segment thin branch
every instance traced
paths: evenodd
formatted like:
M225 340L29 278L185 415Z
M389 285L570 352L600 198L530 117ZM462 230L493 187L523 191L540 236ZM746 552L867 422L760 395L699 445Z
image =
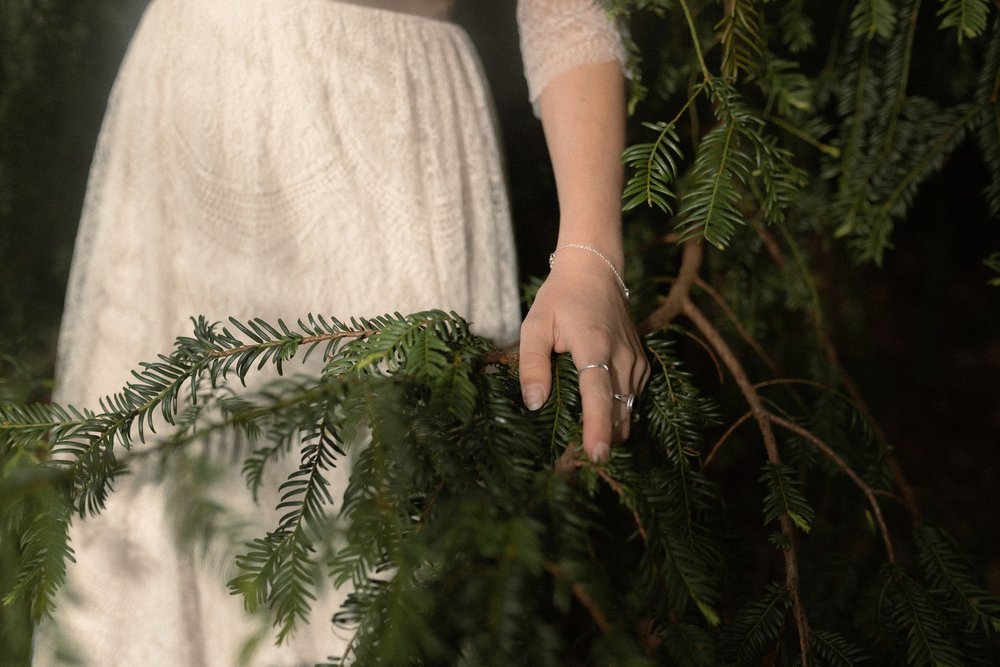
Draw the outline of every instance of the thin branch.
M810 431L795 423L773 414L770 414L770 421L808 440L839 467L863 493L868 500L880 530L889 562L895 564L895 554L890 535L874 491L833 449L817 436Z
M569 584L571 590L576 598L587 610L603 635L608 636L611 631L611 625L606 616L593 599L580 583L574 580L568 575L556 564L545 560L544 565L545 570L555 577Z
M812 146L821 152L835 159L839 158L841 153L840 148L825 143L819 140L800 129L793 124L776 115L772 115L768 116L768 120L802 141Z
M703 55L695 23L689 7L686 0L678 0L684 14L692 39L692 44L704 78L707 82L712 76L706 63Z
M703 255L703 247L698 241L690 240L684 243L680 267L677 278L673 283L665 299L658 309L642 322L638 328L641 335L666 327L680 314L683 302L687 300L692 286L697 279Z
M753 411L748 411L729 427L712 448L702 465L702 470L708 467L726 440L744 423L750 419L753 415Z
M779 268L783 268L787 264L787 260L776 239L764 226L758 223L752 227L761 239L765 247L772 259Z
M682 333L703 348L712 360L717 372L720 384L724 384L725 380L722 368L717 357L714 352L705 341L691 332L686 330L682 330Z
M207 352L207 356L216 359L232 357L254 349L263 349L284 345L289 341L282 339L253 343L225 350L212 350ZM371 330L358 330L356 331L346 331L303 337L297 342L299 346L308 345L346 338L362 338L373 335L378 332Z
M516 366L519 362L519 355L517 352L502 350L487 352L483 357L483 366L494 366L498 365L509 366Z
M766 409L760 396L754 388L741 364L730 347L704 314L689 298L681 303L681 312L692 321L714 348L729 370L750 408L762 437L769 462L776 465L781 463L780 453L771 424L771 413ZM799 571L795 527L787 513L783 513L779 520L781 531L789 543L783 550L786 578L785 585L792 599L793 610L799 637L799 646L803 667L809 667L809 623L802 600L799 582Z
M779 367L750 333L735 312L718 291L701 278L696 276L694 284L711 296L716 303L736 329L740 336L757 354L764 362L772 373L777 376L783 375Z
M616 480L608 474L604 468L597 466L595 470L598 476L608 484L622 500L623 504L628 505L625 501L626 495L624 487ZM643 524L639 514L635 509L630 507L630 510L632 514L643 542L648 544L648 533Z

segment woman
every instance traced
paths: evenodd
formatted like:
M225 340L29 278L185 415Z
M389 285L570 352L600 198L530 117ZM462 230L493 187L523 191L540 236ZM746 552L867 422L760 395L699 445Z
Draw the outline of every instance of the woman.
M61 336L57 402L88 406L119 388L136 360L151 358L190 328L189 316L295 318L311 311L344 316L440 308L458 310L483 334L505 343L520 337L522 392L527 407L538 409L549 395L551 353L570 352L580 371L585 451L596 460L606 457L613 439L628 437L627 395L639 392L648 373L626 308L619 207L623 121L621 48L615 32L596 0L519 0L518 17L530 92L543 123L556 175L561 226L551 271L526 319L520 325L509 215L490 102L477 61L465 33L445 20L450 2L434 0L153 0L143 17L113 90L93 165L78 239ZM170 536L168 486L129 478L97 518L76 522L71 535L77 555L55 623L36 642L35 664L55 664L63 642L89 665L229 665L252 646L250 664L279 665L318 661L342 648L348 637L336 636L328 621L345 592L335 590L314 606L312 622L280 648L223 588L225 576L181 551Z

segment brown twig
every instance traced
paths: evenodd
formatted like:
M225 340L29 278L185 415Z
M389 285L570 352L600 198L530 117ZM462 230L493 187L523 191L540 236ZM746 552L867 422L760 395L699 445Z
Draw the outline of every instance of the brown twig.
M689 297L691 287L697 278L703 255L703 249L700 243L693 241L688 241L684 244L679 272L677 278L673 283L664 301L638 328L640 335L666 327L671 322L680 314L683 304Z
M750 419L753 415L753 411L748 411L729 427L712 448L702 465L703 470L708 467L726 440L744 423Z
M648 533L637 510L629 506L626 500L626 491L622 484L615 479L602 466L592 466L595 472L619 497L624 505L629 508L643 542L648 544ZM569 443L555 462L554 467L556 471L562 474L568 474L576 470L593 465L583 459L577 445Z
M895 554L890 535L874 490L828 445L817 436L807 429L795 423L773 414L769 417L771 422L796 434L806 439L837 465L865 495L871 507L880 531L884 544L889 562L895 563Z
M704 340L690 332L691 331L683 330L684 335L694 341L704 349L713 362L716 369L720 384L724 384L725 380L723 371L718 359L714 352Z
M517 366L519 362L519 355L517 352L504 350L498 350L489 352L483 355L483 364L487 366L496 365L513 366Z
M776 465L781 463L780 453L771 423L771 414L765 407L762 400L730 347L704 314L690 299L684 299L680 305L680 310L695 326L715 349L724 364L729 370L749 406L762 437L769 462ZM799 637L799 645L803 667L809 667L809 624L801 597L796 534L791 519L786 512L779 519L781 531L788 541L788 546L783 549L785 565L785 585L792 599L793 611Z
M741 337L758 355L773 374L780 377L784 375L772 358L767 354L759 343L750 334L740 319L719 292L701 278L696 276L695 284L701 289L709 294L734 326Z
M609 485L622 500L627 507L630 506L625 501L626 495L624 487L601 467L595 467L596 474ZM643 542L648 544L648 534L642 522L641 517L634 508L629 507Z
M767 229L760 224L755 224L754 229L760 237L765 248L772 259L779 268L783 268L787 264L787 260L776 239Z
M608 636L611 631L611 625L606 616L583 586L568 575L556 564L549 561L544 561L544 569L556 578L568 583L574 596L587 610L594 621L604 636Z

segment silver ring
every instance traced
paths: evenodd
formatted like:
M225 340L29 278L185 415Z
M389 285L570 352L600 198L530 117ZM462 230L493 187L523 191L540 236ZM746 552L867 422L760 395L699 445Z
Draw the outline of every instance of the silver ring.
M636 394L626 394L616 393L612 396L617 400L623 402L627 412L631 415L633 412L637 398Z
M586 370L595 368L599 368L605 371L610 373L610 369L607 363L596 363L592 364L586 365L577 369L578 374Z

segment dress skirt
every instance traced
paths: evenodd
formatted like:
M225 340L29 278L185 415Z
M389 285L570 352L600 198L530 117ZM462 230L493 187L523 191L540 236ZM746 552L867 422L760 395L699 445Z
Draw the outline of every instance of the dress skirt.
M95 409L101 396L120 390L137 364L170 350L175 337L191 333L191 316L285 319L290 322L311 313L344 318L437 308L455 310L470 320L475 330L504 344L516 339L520 319L510 220L492 107L478 60L465 33L452 23L327 0L153 0L146 10L113 89L95 155L75 251L60 342L56 401ZM266 620L248 617L224 584L233 573L176 545L171 527L170 482L153 483L139 473L120 480L102 515L75 521L70 534L76 554L53 622L45 624L36 639L34 664L59 664L64 648L88 665L310 665L342 650L349 637L329 623L346 591L329 591L314 606L310 624L277 648ZM244 488L225 495L230 508L261 531L272 528L273 507L257 507ZM227 483L240 487L237 462Z

